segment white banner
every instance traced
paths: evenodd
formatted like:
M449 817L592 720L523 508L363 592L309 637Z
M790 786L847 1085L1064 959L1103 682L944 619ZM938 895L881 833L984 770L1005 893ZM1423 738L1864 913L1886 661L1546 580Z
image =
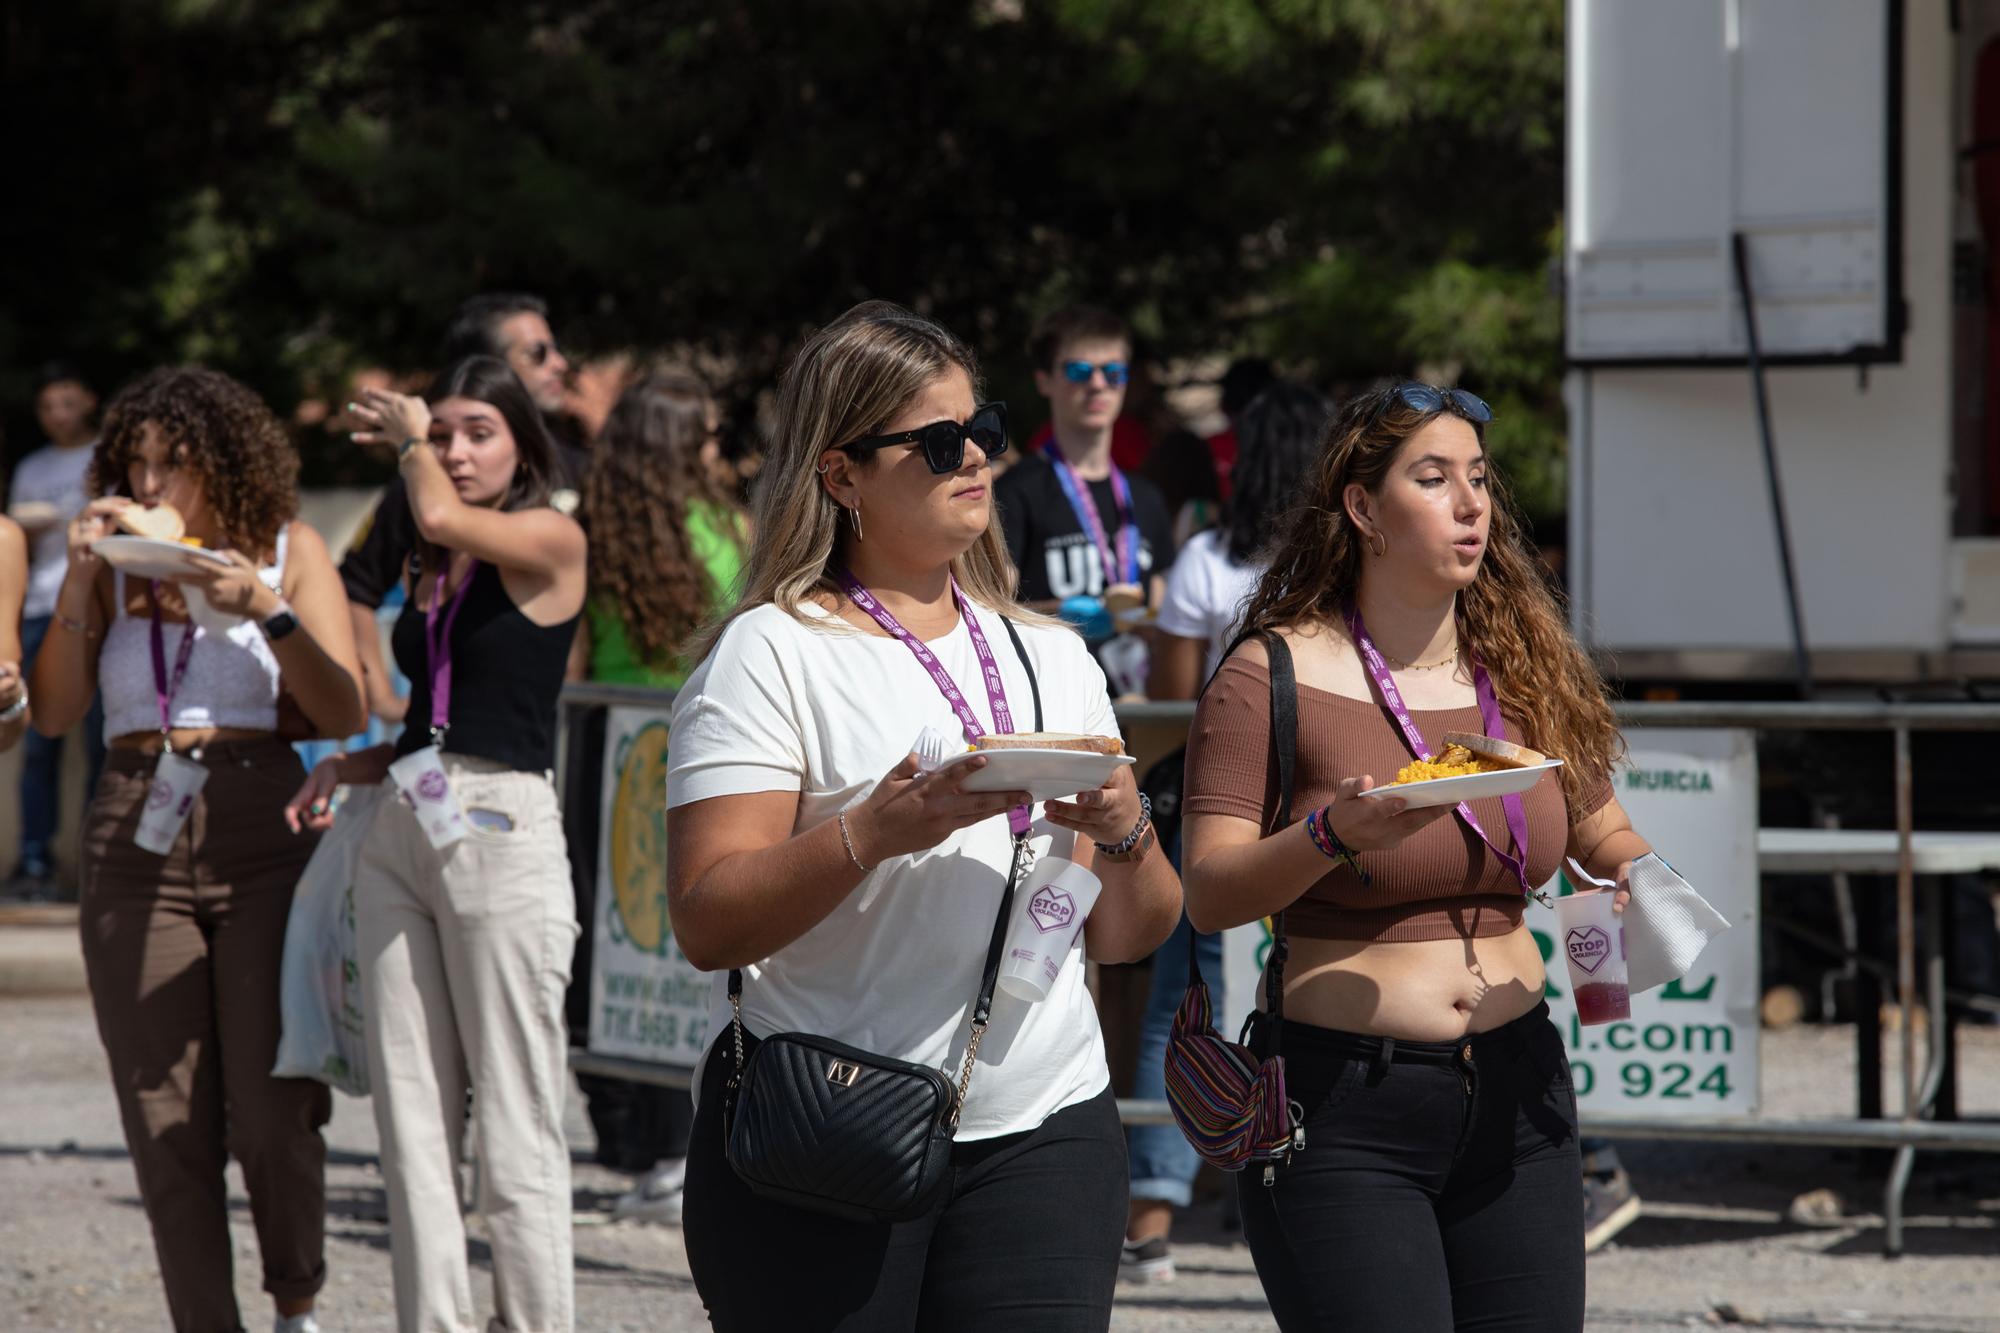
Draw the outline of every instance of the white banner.
M611 708L608 713L601 807L600 855L594 924L589 1049L596 1053L692 1067L707 1045L711 979L689 963L673 940L666 905L666 779L669 714L661 709Z
M1759 960L1757 829L1757 771L1753 733L1746 730L1687 730L1667 728L1627 731L1632 766L1616 774L1616 793L1638 831L1732 926L1710 943L1686 978L1631 998L1631 1019L1583 1028L1570 998L1567 965L1555 951L1556 934L1554 910L1533 904L1527 917L1548 967L1548 1002L1569 1049L1579 1106L1588 1114L1705 1115L1754 1113L1758 1106ZM1568 891L1560 878L1547 887L1552 896Z

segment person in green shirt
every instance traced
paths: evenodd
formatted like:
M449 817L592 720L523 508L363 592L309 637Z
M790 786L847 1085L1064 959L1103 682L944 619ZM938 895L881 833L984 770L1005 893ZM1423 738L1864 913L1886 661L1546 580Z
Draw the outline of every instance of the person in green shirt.
M703 381L682 371L645 376L622 393L594 444L582 494L588 521L590 590L572 664L583 662L588 680L678 689L687 675L680 648L704 622L736 603L749 522L734 498L734 471L720 455L718 407ZM641 1174L613 1207L614 1220L645 1224L678 1224L692 1107L688 1092L600 1076L578 1075L599 1140L599 1161ZM601 716L574 733L584 772L601 772L604 731ZM595 845L582 858L578 898L587 922L594 918ZM577 951L575 974L587 993L593 933L587 923ZM598 828L597 811L584 809L582 828Z
M587 607L588 679L678 689L686 674L679 647L703 622L734 603L739 587L748 520L722 481L718 407L704 384L691 374L673 372L646 376L622 394L593 448L584 501L589 516L591 594Z

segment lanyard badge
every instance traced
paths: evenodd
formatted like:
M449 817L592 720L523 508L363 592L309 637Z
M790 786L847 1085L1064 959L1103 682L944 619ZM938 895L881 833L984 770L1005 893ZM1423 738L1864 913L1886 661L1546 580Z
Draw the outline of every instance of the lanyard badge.
M425 613L425 638L430 690L430 734L432 743L391 763L389 773L403 799L411 808L432 847L447 848L465 836L467 823L442 762L443 747L449 724L453 647L449 636L481 562L473 561L458 589L447 602L443 595L449 567L448 559L438 573L430 606Z

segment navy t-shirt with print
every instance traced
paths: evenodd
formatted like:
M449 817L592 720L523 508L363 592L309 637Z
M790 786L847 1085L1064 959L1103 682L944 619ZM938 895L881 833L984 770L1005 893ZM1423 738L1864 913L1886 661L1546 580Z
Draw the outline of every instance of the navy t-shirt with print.
M1032 456L1005 473L994 486L1005 539L1020 576L1019 598L1026 602L1059 601L1075 595L1101 596L1105 588L1120 581L1115 571L1108 579L1099 547L1072 508L1054 469L1046 459ZM1134 519L1140 534L1139 562L1142 586L1149 575L1164 574L1174 557L1171 517L1157 488L1143 477L1128 474ZM1108 479L1088 483L1108 538L1116 542L1117 513L1112 485Z

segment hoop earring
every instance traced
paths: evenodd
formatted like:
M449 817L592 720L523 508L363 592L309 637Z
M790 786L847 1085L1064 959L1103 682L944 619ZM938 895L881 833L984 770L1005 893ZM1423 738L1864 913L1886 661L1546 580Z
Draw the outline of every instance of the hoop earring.
M857 542L863 539L863 527L860 504L857 500L857 504L848 511Z
M1368 547L1373 555L1378 558L1385 556L1387 547L1386 537L1378 533L1368 536Z
M823 462L816 466L815 470L816 474L823 476L827 475L830 471L830 465Z

